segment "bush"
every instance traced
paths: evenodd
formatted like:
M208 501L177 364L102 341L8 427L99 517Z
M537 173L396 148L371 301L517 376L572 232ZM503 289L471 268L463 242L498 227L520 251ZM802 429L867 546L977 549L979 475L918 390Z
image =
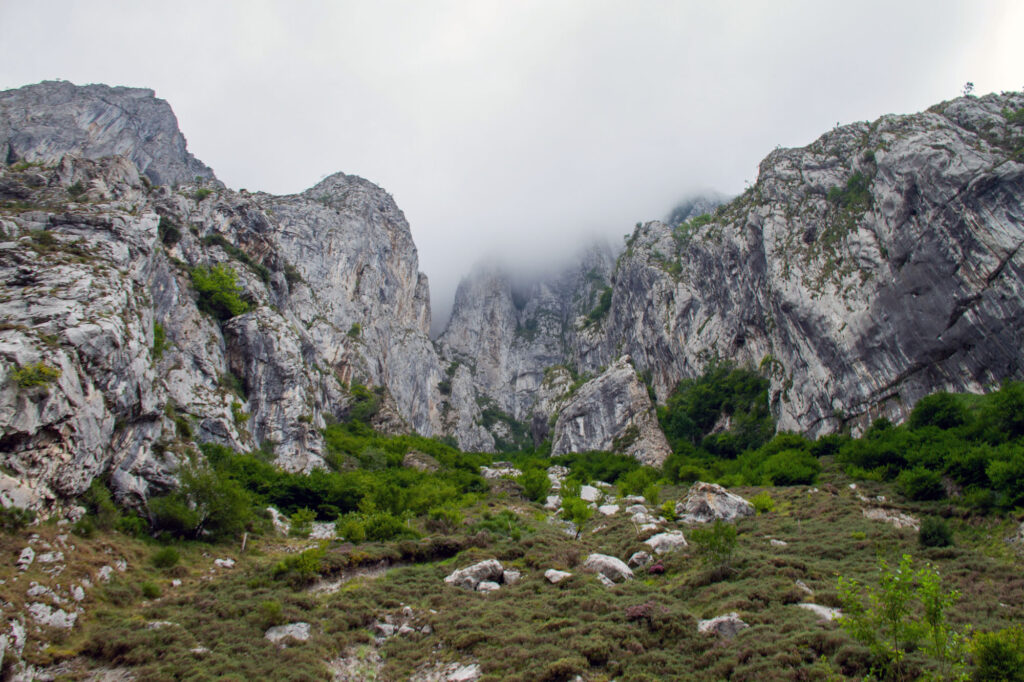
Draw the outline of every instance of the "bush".
M549 494L551 489L551 483L545 470L536 468L527 468L522 474L517 477L517 481L523 489L525 497L530 500L537 502L544 502Z
M158 232L161 242L166 246L172 246L180 240L181 236L181 232L179 227L176 222L166 216L161 216L158 225Z
M1024 628L1019 625L995 632L977 632L970 642L970 654L975 667L971 679L977 682L1024 682Z
M935 517L928 517L922 521L918 535L919 544L923 547L945 547L953 544L953 539L951 530L943 519Z
M323 547L317 547L287 557L277 563L272 570L272 576L276 579L285 579L297 588L311 583L317 578L322 567L322 562L325 552Z
M38 386L44 386L55 382L61 377L61 370L50 366L43 362L38 362L31 365L16 369L12 371L10 377L20 388L30 388Z
M902 471L897 478L897 486L902 495L910 499L920 501L941 499L946 496L940 474L924 467L919 466Z
M781 486L807 484L813 484L821 470L821 464L808 452L801 450L785 450L767 458L762 465L762 473L775 485Z
M177 565L180 560L180 553L174 547L166 546L158 550L151 556L150 561L153 566L159 569L164 570L172 568Z
M947 393L941 392L924 397L915 405L909 420L910 428L918 429L928 426L933 426L943 430L950 429L966 424L969 419L969 415L957 396Z
M775 507L775 503L771 496L766 490L753 496L749 500L758 514L767 513L773 511Z
M693 529L690 533L691 542L696 546L697 551L706 565L716 570L729 569L737 543L737 530L732 524L716 519L713 524L707 527Z
M161 596L161 589L157 584L148 581L141 584L141 588L142 596L147 599L155 599Z
M166 331L162 324L158 322L154 322L153 331L153 335L154 339L152 349L152 355L155 360L161 359L165 350L169 347L166 337Z
M360 517L353 514L338 518L336 522L336 533L349 542L358 544L366 540L366 529Z
M316 513L308 508L304 507L293 513L290 517L290 526L289 535L301 538L308 538L312 531L312 524L316 517Z
M199 295L198 305L200 309L212 315L219 320L224 321L233 317L249 311L250 305L241 298L242 290L237 281L237 275L232 268L224 264L219 264L211 266L197 266L190 271L190 276L194 287Z
M265 630L269 628L283 624L285 620L282 606L280 602L275 600L269 600L260 603L257 612L257 618L260 629Z

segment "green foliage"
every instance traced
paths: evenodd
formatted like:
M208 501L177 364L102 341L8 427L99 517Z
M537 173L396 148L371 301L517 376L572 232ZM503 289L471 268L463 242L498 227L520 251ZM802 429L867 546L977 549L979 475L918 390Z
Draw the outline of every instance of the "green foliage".
M170 247L174 245L180 240L181 236L180 226L172 219L166 216L161 216L158 225L158 234L161 241L164 245Z
M1024 628L1020 624L994 632L976 632L970 642L969 649L974 668L971 679L977 682L1024 682Z
M239 536L253 518L252 501L244 489L235 481L213 468L193 466L185 466L179 471L181 483L179 489L169 494L150 498L147 503L152 527L178 537L218 540Z
M61 370L50 366L43 362L39 362L13 370L10 376L13 381L20 387L24 389L47 385L55 382L61 377Z
M937 472L920 465L913 468L904 470L897 476L897 486L901 494L912 500L935 500L945 497L945 491L942 484L941 475Z
M655 507L659 505L660 493L661 489L659 485L652 483L644 487L642 494L650 506Z
M853 211L863 211L871 206L871 197L869 189L870 179L858 170L849 177L844 188L834 187L829 190L827 197L828 201L838 205L845 209Z
M586 321L587 326L598 323L606 316L609 311L611 306L613 290L611 286L607 286L601 291L596 306L587 314Z
M515 541L520 541L524 528L518 516L509 509L504 509L496 513L485 511L482 516L480 521L473 525L473 531L478 532L484 530L495 535L507 537Z
M257 613L257 618L260 629L268 629L285 623L285 618L282 606L280 602L276 600L268 600L260 603Z
M753 371L735 368L731 363L711 363L700 378L681 381L663 406L658 409L659 420L674 452L684 451L687 446L701 446L711 454L734 457L741 452L759 447L770 439L774 431L774 424L768 406L768 380ZM711 436L711 431L723 416L728 416L732 424L728 430Z
M567 497L563 496L561 509L564 517L576 526L576 539L579 539L581 533L584 526L594 514L594 509L585 501L579 497L573 496Z
M33 510L16 507L4 507L0 506L0 529L8 533L15 533L25 528L35 520L36 514Z
M763 491L753 496L749 500L756 510L757 514L761 514L768 513L774 510L775 506L775 502L771 496L767 491Z
M154 552L150 559L151 564L158 569L165 570L172 568L178 564L180 560L180 553L174 546L165 546Z
M360 323L356 322L357 323L353 323L347 333L350 338L357 338L361 337L362 327Z
M349 407L349 419L361 422L365 424L370 422L380 409L382 397L382 389L378 389L374 392L362 384L354 383L349 388L352 401Z
M621 476L616 482L617 487L620 495L645 495L645 490L656 482L660 476L660 472L654 468L645 466L636 468Z
M254 260L249 254L229 241L222 235L218 233L213 233L203 238L202 243L208 246L218 246L224 250L228 255L244 264L252 271L259 276L264 283L269 284L271 276L270 270L263 264Z
M200 309L222 321L249 311L250 305L241 298L242 290L237 281L237 275L227 264L218 264L211 266L197 266L189 272L194 287L199 295L198 305Z
M618 483L620 478L631 472L640 468L640 463L632 457L622 454L599 451L590 451L582 453L571 453L551 458L549 463L569 467L572 477L580 481L592 481L596 480L611 483ZM650 482L645 480L644 485Z
M308 538L312 530L312 524L315 520L317 515L313 510L304 507L296 511L289 517L290 523L290 527L289 534L294 537Z
M166 331L162 324L154 321L153 330L153 338L152 355L155 360L160 360L164 352L169 346L166 336Z
M923 547L945 547L953 544L953 537L952 532L948 525L943 519L936 517L927 517L922 521L918 535L919 544Z
M784 486L788 485L811 484L815 482L821 469L821 465L814 456L805 450L785 450L765 458L762 468L763 473L773 485Z
M737 531L734 525L717 519L713 523L707 526L695 528L689 533L690 541L695 545L698 554L706 566L716 571L725 571L730 569L732 560L737 544Z
M213 190L208 188L199 188L194 192L193 197L195 201L200 202L212 194Z
M290 555L275 564L272 570L271 574L274 579L286 581L296 587L306 586L316 580L321 570L325 553L324 546L315 547L296 554Z
M537 502L544 502L551 491L551 482L547 475L545 470L538 468L527 468L517 477L517 481L523 489L525 497L530 500Z
M99 478L92 480L88 489L79 500L86 508L90 519L96 527L105 530L111 530L115 528L121 516L120 510L115 503L109 490Z
M73 198L77 199L87 192L87 188L79 181L77 181L71 185L67 189L68 194Z
M969 422L969 413L959 397L948 393L940 392L922 398L915 406L909 419L909 426L914 429L932 426L943 430L955 428Z
M884 672L896 679L905 679L907 653L914 651L924 638L927 651L944 672L958 665L962 657L962 637L947 622L947 610L960 597L956 591L944 592L939 574L929 566L914 572L910 555L904 554L898 567L891 569L884 560L879 560L879 587L866 589L856 581L840 576L838 584L843 613L839 623L852 637L869 648L876 660L876 672Z
M147 599L155 599L161 597L161 589L157 584L150 581L142 582L141 589L142 596Z

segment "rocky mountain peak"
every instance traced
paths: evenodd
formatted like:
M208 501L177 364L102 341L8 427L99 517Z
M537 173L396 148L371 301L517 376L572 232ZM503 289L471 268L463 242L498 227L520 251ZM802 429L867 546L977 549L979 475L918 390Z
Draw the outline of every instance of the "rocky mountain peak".
M0 93L0 151L8 164L20 161L54 164L68 154L94 159L118 155L126 156L155 184L191 183L197 178L215 180L213 171L190 154L171 107L150 89L97 85L77 86L66 81L49 81Z

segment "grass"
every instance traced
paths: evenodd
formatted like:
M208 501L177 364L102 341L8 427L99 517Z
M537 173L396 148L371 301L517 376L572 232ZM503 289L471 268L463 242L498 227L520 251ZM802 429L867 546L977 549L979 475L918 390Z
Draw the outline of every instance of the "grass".
M362 646L373 646L371 623L412 608L418 626L430 624L431 633L388 638L379 645L385 679L405 679L427 662L480 662L486 680L565 680L580 674L585 680L728 679L858 679L868 673L868 651L851 640L835 623L823 623L794 604L804 601L838 607L837 575L872 584L877 578L877 556L891 560L906 552L936 567L950 587L964 594L950 616L955 624L995 631L1024 617L1024 587L1014 550L1002 541L1014 524L1002 518L957 512L947 520L956 541L952 547L920 548L915 533L864 518L858 494L894 496L892 484L861 482L854 491L838 466L826 457L817 493L804 486L736 488L747 499L767 492L775 506L737 524L737 546L728 571L703 565L693 547L662 557L663 574L638 572L634 581L607 589L579 567L592 551L625 558L645 545L626 515L592 518L577 542L549 523L547 513L503 486L466 507L464 524L433 535L417 520L425 539L355 545L334 541L325 546L317 573L325 581L346 579L336 592L316 592L273 574L275 564L316 542L272 536L251 539L244 554L237 543L215 546L194 542L175 544L182 559L168 567L161 545L106 532L74 541L78 546L64 575L48 576L35 567L12 583L16 568L2 567L4 599L17 609L25 605L14 586L34 581L68 584L112 561L110 551L128 558L129 570L110 584L90 591L82 624L55 645L31 649L30 657L43 663L83 656L92 666L127 666L140 679L328 679L324 662ZM446 574L487 557L524 572L521 582L490 594L473 593L443 583ZM268 611L272 606L274 622L310 622L311 640L281 650L263 638ZM697 634L696 621L734 611L751 627L727 642ZM950 511L937 502L898 504L907 512L920 516ZM8 556L18 554L30 531L0 536ZM548 567L569 570L575 575L556 586L541 577ZM234 569L213 568L212 560L226 555L239 561ZM56 542L58 527L36 526L44 541ZM920 672L928 669L923 656L915 652L907 662ZM677 500L686 488L666 486L661 498ZM813 597L796 586L799 580L813 590ZM156 620L175 624L147 629Z

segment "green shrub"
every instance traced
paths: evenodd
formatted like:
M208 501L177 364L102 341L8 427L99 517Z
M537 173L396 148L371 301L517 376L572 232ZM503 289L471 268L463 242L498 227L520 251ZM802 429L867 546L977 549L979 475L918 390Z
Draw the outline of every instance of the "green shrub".
M212 194L213 190L208 188L199 188L194 192L193 197L197 202L201 202L211 194Z
M181 237L181 232L180 228L174 220L166 216L161 216L158 225L158 234L161 241L164 245L170 247L177 243Z
M897 478L897 486L902 495L912 500L934 500L946 497L940 473L921 466L902 471Z
M544 502L551 491L551 483L545 470L537 468L528 468L517 477L517 481L523 489L525 497L530 500L537 502Z
M38 386L44 386L55 382L61 377L61 370L50 366L43 362L38 362L14 370L10 375L13 381L21 388L30 388Z
M660 493L661 488L658 484L651 483L644 488L642 494L650 506L655 507L659 505Z
M753 496L749 500L758 514L768 513L774 510L775 506L774 500L767 491L763 491Z
M923 547L945 547L953 544L953 539L952 532L947 524L943 519L935 517L927 517L922 521L918 535L919 544Z
M387 512L376 512L366 516L364 522L367 540L376 541L386 541L402 539L415 539L419 537L418 533L407 526L403 520Z
M316 517L316 513L310 509L304 507L294 512L290 517L290 527L289 534L294 537L308 538L312 530L312 524Z
M1024 682L1024 626L1015 625L1009 628L994 632L977 632L971 640L969 649L974 668L971 679L977 682Z
M286 580L296 587L307 585L311 583L317 578L322 567L322 563L325 552L323 547L317 547L287 557L275 564L272 570L272 576L276 579Z
M157 584L148 581L142 583L141 588L142 596L147 599L155 599L161 596L161 589Z
M73 198L77 199L87 192L87 188L79 181L76 181L74 184L70 185L67 189L68 194Z
M5 532L12 533L19 531L23 529L35 520L37 514L32 510L16 507L0 507L0 526Z
M179 471L181 484L179 489L167 495L149 498L148 505L151 523L154 528L180 537L203 538L218 540L241 535L253 516L251 500L239 483L221 475L213 469L198 467L185 467Z
M729 570L737 542L737 531L734 525L720 520L715 520L710 526L694 528L689 534L691 543L696 546L697 552L707 566L715 570Z
M767 458L763 463L762 472L774 485L782 486L814 483L821 469L821 465L809 452L802 450L785 450Z
M366 541L366 529L361 519L358 515L353 514L338 518L336 524L336 533L349 542L356 544Z
M360 323L356 322L357 323L353 323L347 333L350 338L357 338L361 337L362 327Z
M197 266L189 272L194 287L199 295L198 305L200 309L223 321L248 312L251 306L241 298L242 290L237 281L237 275L231 267L225 264L218 264L211 266Z
M578 539L586 522L593 516L594 510L589 504L580 498L575 496L569 497L563 496L561 509L564 517L575 525L576 529L576 539Z
M260 603L257 612L257 620L261 630L265 630L269 628L283 624L285 620L282 606L280 602L276 600L268 600Z
M617 487L620 495L643 495L644 491L654 484L660 476L660 472L654 468L645 466L633 470L620 477L616 482Z
M917 429L932 426L942 429L951 429L966 424L970 416L958 397L952 394L941 392L924 397L915 405L909 420L910 428Z
M180 560L180 554L177 549L171 546L165 546L156 551L150 558L151 564L156 568L164 570L172 568L177 565Z
M152 349L153 358L157 360L161 359L165 350L169 347L166 336L166 331L162 324L158 322L154 322L153 329L153 337L154 339Z
M97 529L94 521L92 517L87 515L76 521L72 526L72 532L81 537L86 538L90 538L94 536Z

